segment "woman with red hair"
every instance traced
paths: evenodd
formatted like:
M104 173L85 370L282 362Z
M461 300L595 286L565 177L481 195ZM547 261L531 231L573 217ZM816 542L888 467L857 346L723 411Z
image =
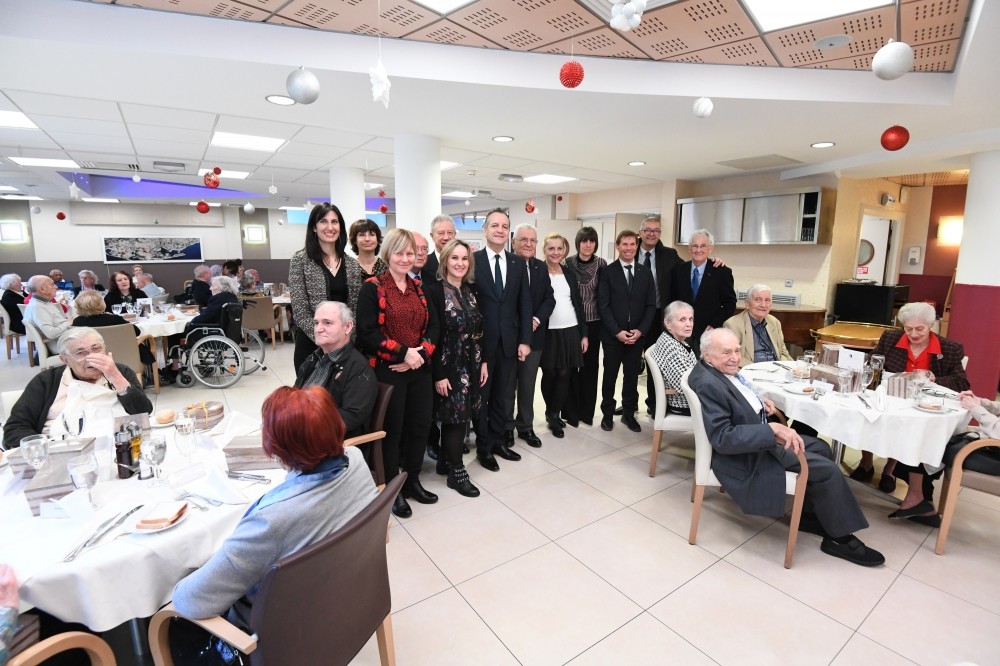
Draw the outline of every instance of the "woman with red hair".
M262 408L262 442L264 451L279 460L289 472L284 482L264 495L252 505L219 550L208 562L178 583L173 592L173 603L183 615L194 618L204 618L228 612L228 620L244 628L248 627L252 604L260 581L273 563L328 536L349 521L376 497L377 491L361 453L357 447L343 447L345 426L329 393L320 386L306 388L278 387L265 401ZM185 652L186 647L196 643L189 634L203 631L185 621L175 621L171 628L171 649L177 663L205 663Z

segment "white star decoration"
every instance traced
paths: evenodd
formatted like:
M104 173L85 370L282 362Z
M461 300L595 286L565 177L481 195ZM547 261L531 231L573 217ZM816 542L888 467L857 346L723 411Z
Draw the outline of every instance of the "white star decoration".
M272 184L272 185L268 187L268 192L272 195L273 195L277 194L278 190L276 186Z
M379 59L376 66L370 69L370 79L372 87L372 91L373 101L381 101L386 109L388 108L391 83L388 78L386 70L380 58Z
M72 199L79 199L81 190L80 189L75 182L71 182L69 186L69 194Z

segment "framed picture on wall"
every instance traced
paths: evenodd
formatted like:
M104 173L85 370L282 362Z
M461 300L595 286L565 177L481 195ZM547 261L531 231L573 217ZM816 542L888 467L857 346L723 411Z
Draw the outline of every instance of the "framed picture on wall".
M103 238L105 264L175 262L203 262L201 237L181 237L117 236Z

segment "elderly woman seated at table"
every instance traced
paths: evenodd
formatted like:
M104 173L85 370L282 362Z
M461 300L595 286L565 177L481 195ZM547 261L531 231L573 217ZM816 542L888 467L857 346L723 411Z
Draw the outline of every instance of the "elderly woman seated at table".
M343 447L345 426L328 392L319 385L305 388L279 387L265 401L262 408L262 446L267 454L277 458L290 470L285 482L264 495L250 508L218 551L208 562L178 583L173 592L173 602L179 613L192 618L204 618L228 612L228 619L242 628L247 628L258 585L271 565L333 533L361 511L376 497L377 491L361 453L357 447ZM198 628L180 619L171 626L170 641L176 663L191 663L187 647L204 648L209 639ZM193 634L201 634L201 641L191 639Z
M82 291L74 300L74 305L77 315L71 324L78 327L82 326L96 328L119 325L128 323L122 316L106 312L104 299L98 291ZM145 343L139 347L141 363L148 366L155 362L155 357ZM133 325L136 336L141 335L141 331L137 326Z
M22 395L11 410L10 417L4 425L4 448L19 447L22 437L38 434L49 434L53 424L63 412L80 413L109 410L113 416L152 412L152 404L143 392L141 384L132 370L125 365L117 364L106 351L103 338L97 330L87 327L74 327L61 336L58 343L60 357L66 365L44 369L28 382Z
M11 331L24 335L23 315L18 305L24 304L27 293L24 291L20 276L11 272L0 277L0 291L2 295L0 299L0 304L7 311Z
M786 360L793 360L785 345L780 321L770 314L772 303L772 289L766 285L756 284L749 289L746 298L746 310L725 320L724 326L735 333L740 342L740 368L755 362Z
M664 319L663 323L668 335L660 335L650 352L663 376L665 389L674 389L675 393L667 395L668 412L676 414L690 415L689 405L681 389L681 377L696 364L697 358L687 341L693 331L694 319L693 307L682 301L674 301L668 305L664 311Z
M900 308L897 318L902 328L884 332L872 353L885 356L884 372L897 373L925 370L930 372L930 381L957 392L965 391L971 388L961 362L965 354L961 344L935 334L931 330L936 318L934 307L926 303L909 303ZM908 482L908 490L899 510L889 516L896 518L909 518L918 522L935 525L940 523L929 501L933 491L932 482L941 473L927 474L923 468L904 465L890 458L886 463L878 487L885 492L893 492L897 478ZM873 453L863 451L861 461L851 476L852 479L866 481L872 478L874 473Z
M80 286L76 291L77 294L87 291L94 290L101 292L106 291L105 287L99 283L96 273L90 270L85 269L80 271L78 275L80 284Z
M204 309L188 323L183 334L169 335L167 348L173 356L176 348L183 339L187 338L187 343L192 344L196 338L190 337L192 333L205 326L218 326L222 325L223 307L227 304L238 304L239 283L235 278L224 276L212 277L210 282L212 295ZM161 376L169 383L173 382L180 363L175 356L171 365L161 371Z

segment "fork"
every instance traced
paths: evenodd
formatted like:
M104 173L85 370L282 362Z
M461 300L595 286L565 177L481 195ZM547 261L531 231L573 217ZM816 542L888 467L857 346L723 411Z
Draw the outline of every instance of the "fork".
M221 502L199 495L185 491L179 494L175 499L176 500L188 499L197 509L204 511L209 510L204 506L195 500L200 500L207 503L212 506L218 506L222 504Z

